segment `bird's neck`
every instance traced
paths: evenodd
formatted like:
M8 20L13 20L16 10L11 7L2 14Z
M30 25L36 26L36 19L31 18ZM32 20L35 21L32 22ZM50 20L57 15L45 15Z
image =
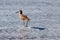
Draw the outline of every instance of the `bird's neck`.
M19 15L22 15L20 12Z
M22 14L22 12L19 12L19 14Z

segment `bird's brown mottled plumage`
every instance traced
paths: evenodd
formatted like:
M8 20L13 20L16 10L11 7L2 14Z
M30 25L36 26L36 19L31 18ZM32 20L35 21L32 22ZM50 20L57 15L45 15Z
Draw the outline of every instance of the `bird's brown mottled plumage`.
M23 14L22 10L20 10L18 11L19 15L19 18L22 20L27 22L28 24L29 18L25 15Z
M19 18L24 21L29 21L29 18L25 15L23 14L22 10L18 10L20 11L19 14Z

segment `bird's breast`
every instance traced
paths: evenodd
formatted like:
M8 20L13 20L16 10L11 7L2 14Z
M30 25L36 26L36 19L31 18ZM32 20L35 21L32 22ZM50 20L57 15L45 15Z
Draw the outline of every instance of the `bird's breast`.
M19 13L19 17L21 20L28 21L28 17L24 15L20 14Z

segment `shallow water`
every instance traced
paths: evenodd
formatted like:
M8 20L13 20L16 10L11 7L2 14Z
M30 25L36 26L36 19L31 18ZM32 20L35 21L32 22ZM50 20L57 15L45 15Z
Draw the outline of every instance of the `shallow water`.
M0 40L60 40L60 0L0 0ZM32 29L26 28L22 26L22 22L19 18L18 15L19 14L15 12L19 10L20 9L22 9L24 14L26 15L31 19L29 23L29 27L34 27L43 28L47 28L44 30ZM23 35L21 38L22 33ZM22 32L19 31L23 30L22 31Z

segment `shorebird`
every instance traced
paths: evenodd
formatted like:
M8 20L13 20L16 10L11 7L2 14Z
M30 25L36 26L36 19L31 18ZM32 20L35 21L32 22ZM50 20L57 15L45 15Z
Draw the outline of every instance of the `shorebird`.
M28 27L28 23L30 19L25 15L24 15L22 10L20 10L15 13L19 13L19 17L22 21L23 19L23 25L25 25L25 27ZM26 25L25 23L26 21Z

